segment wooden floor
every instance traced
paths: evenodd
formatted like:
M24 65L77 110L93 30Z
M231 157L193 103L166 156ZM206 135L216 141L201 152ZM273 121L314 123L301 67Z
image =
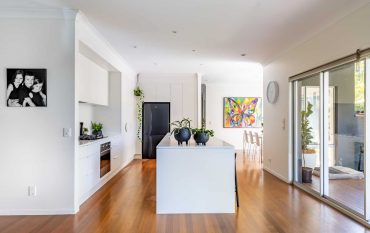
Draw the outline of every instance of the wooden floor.
M155 215L155 160L142 161L136 160L123 170L83 205L77 215L61 216L20 216L0 217L0 233L43 232L47 233L54 232L66 233L71 232L112 232L137 233L166 232L171 233L192 232L207 233L220 232L224 233L233 232L292 232L296 233L313 232L333 232L337 233L344 232L367 232L366 228L298 189L279 180L268 173L261 170L259 163L245 159L240 155L238 159L237 166L240 202L240 207L235 214Z
M334 180L329 180L329 197L337 201L359 213L364 215L365 183L365 179L338 179ZM320 178L316 176L312 176L312 183L305 183L302 184L320 193Z

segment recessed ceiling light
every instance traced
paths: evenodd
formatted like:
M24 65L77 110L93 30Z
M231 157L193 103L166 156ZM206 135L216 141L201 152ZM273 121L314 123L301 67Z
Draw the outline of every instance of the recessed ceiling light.
M156 62L152 63L156 66L158 65Z
M192 52L196 52L195 48L194 50L193 48Z
M243 57L247 55L244 53L240 55L243 56Z
M134 44L133 48L137 48L136 44L135 46Z
M203 66L203 64L200 64L200 66Z

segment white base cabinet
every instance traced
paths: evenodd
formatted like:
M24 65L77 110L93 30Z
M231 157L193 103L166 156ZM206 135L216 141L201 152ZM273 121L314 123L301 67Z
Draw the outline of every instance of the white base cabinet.
M119 168L121 168L124 161L123 150L123 139L121 135L120 135L110 137L98 140L85 145L81 145L79 149L79 166L78 164L79 183L78 188L79 186L79 201L81 205L84 202L108 181L112 178ZM111 171L102 177L100 177L100 145L107 142L111 142Z
M79 170L79 190L80 196L86 193L99 182L100 176L100 144L95 143L90 145L80 147Z

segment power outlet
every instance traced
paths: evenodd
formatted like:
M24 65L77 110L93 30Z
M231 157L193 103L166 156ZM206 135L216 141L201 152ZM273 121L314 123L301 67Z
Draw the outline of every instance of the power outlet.
M28 195L31 196L36 196L37 194L37 190L36 185L32 185L28 187Z
M72 129L70 128L63 128L63 137L71 137L72 135Z
M282 120L282 129L285 130L286 128L286 121L284 117Z

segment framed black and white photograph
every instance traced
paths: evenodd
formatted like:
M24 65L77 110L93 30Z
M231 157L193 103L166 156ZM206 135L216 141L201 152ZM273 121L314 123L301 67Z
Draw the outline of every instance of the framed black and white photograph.
M7 69L7 79L6 102L8 107L47 107L47 74L46 69L25 69L19 68L17 69Z

